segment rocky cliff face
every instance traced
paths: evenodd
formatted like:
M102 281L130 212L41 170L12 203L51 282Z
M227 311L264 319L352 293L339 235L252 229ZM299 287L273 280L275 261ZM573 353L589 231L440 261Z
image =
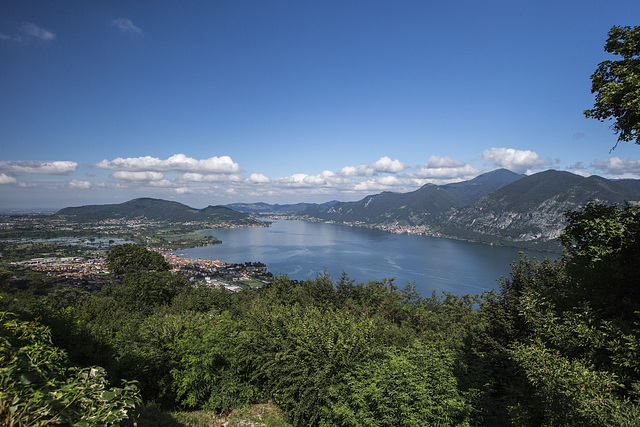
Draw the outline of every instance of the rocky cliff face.
M565 172L548 171L526 177L480 199L474 203L456 211L439 217L433 224L433 228L445 236L544 249L560 249L557 239L566 225L565 212L580 209L591 201L610 204L636 201L640 199L640 194L625 184L594 176L585 178Z
M493 206L490 199L439 218L438 221L439 225L434 228L445 236L474 240L491 243L508 244L519 246L555 250L561 248L556 241L567 224L563 214L568 210L573 210L579 208L578 204L567 201L561 201L554 197L539 204L535 209L524 212L514 209L500 209Z

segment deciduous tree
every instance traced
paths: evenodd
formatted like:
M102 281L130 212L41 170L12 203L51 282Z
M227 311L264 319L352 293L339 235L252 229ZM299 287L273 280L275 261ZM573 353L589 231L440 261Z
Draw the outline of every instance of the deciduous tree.
M124 244L115 246L111 249L107 257L107 268L113 273L119 275L131 272L142 271L168 271L169 265L161 254L133 244Z
M600 63L597 69L591 76L592 84L591 92L595 94L594 108L583 111L586 117L603 121L613 119L614 121L612 128L618 136L618 141L640 143L640 27L614 26L610 31L604 48L606 52L619 56L620 60L606 60Z

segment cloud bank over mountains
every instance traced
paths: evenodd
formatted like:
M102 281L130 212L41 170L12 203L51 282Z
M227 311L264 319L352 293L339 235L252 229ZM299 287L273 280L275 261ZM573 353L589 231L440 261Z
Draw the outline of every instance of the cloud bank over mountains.
M557 161L542 158L534 151L509 148L490 148L477 155L484 166L478 167L466 162L448 157L431 156L421 165L410 166L404 161L385 156L369 163L345 166L336 171L325 170L319 173L297 173L287 176L268 176L260 171L246 171L228 155L198 159L179 153L164 159L150 156L107 159L88 165L80 165L74 160L56 161L0 161L0 189L18 188L27 189L33 193L40 191L51 197L56 196L61 203L72 194L100 197L107 203L114 198L125 199L147 195L162 198L196 197L208 204L213 200L217 205L237 201L273 201L277 202L312 201L322 199L356 200L368 194L384 191L406 192L414 190L427 183L443 184L471 179L480 174L498 168L506 168L518 173L530 174L553 166ZM588 167L578 164L570 165L577 169L570 171L586 176L595 173L611 178L640 178L640 161L612 157L595 161Z

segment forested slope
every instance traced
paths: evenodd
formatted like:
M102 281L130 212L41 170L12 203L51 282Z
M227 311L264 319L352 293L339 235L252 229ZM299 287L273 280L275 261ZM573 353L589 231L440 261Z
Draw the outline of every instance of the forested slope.
M95 221L119 219L133 220L141 219L176 222L188 222L192 221L205 222L232 222L240 224L251 224L259 222L252 219L246 214L238 212L223 206L211 206L201 209L193 208L178 202L149 198L138 198L120 204L92 205L64 208L54 214L78 221Z

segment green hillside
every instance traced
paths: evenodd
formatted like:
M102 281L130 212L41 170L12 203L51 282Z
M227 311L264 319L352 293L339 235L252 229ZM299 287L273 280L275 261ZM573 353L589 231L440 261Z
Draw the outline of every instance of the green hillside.
M54 215L62 216L79 221L97 221L111 219L144 219L157 221L180 222L232 222L240 224L258 223L246 214L238 212L223 206L209 206L203 209L195 209L178 202L149 198L138 198L121 204L93 205L63 208Z

